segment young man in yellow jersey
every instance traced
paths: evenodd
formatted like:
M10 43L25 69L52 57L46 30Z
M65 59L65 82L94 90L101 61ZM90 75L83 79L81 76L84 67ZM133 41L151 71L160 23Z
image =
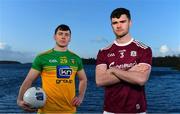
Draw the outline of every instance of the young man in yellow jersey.
M37 111L37 109L31 109L28 104L24 101L23 100L23 96L26 90L31 87L32 83L40 76L41 76L42 82L42 87L45 92L47 96L46 104L42 107L43 108L38 109L38 112L49 113L75 113L76 111L76 107L80 105L82 103L86 89L87 85L87 80L85 72L83 68L83 65L81 60L79 56L68 50L68 45L70 41L71 37L71 32L70 28L66 25L63 24L58 26L55 30L54 38L56 43L55 47L54 48L40 54L35 58L31 68L27 76L22 84L20 88L19 93L17 100L17 104L24 110L29 112L33 112ZM75 76L78 76L79 82L79 93L76 97L75 80Z

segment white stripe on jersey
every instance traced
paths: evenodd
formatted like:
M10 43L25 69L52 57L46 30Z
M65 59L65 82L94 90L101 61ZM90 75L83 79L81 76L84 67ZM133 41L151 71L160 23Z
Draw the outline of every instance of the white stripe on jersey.
M115 113L104 111L103 114L115 114ZM137 114L148 114L145 112L141 112L139 113L134 113Z
M142 49L147 49L149 47L147 45L143 44L143 43L136 40L132 41L139 47L144 48Z

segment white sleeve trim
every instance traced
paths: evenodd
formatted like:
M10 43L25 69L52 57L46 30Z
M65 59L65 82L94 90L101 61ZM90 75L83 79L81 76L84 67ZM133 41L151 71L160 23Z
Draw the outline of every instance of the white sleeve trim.
M95 66L103 66L101 65L106 66L107 66L107 64L101 63L103 64L99 64Z
M147 63L138 63L141 64L145 64L151 67L151 65Z

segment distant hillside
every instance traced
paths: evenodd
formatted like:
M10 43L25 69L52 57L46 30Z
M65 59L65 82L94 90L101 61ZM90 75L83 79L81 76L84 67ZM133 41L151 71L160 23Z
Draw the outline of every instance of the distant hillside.
M83 64L90 65L95 65L96 63L96 59L95 58L91 58L87 59L82 58L82 60Z
M153 57L152 64L152 66L163 67L171 67L176 69L180 69L180 56L167 56L165 57ZM90 65L95 65L96 63L96 59L94 58L87 58L89 59L82 58L82 60L83 64ZM23 64L17 61L0 61L0 64ZM30 63L23 63L26 64L32 64Z
M0 64L22 64L20 62L16 61L0 61Z

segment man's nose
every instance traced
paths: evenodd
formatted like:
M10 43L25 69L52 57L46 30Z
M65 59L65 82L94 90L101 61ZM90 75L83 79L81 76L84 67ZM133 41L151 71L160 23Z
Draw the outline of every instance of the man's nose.
M119 29L121 27L121 23L118 23L117 26Z
M66 35L64 34L62 34L62 39L65 39L66 37Z

